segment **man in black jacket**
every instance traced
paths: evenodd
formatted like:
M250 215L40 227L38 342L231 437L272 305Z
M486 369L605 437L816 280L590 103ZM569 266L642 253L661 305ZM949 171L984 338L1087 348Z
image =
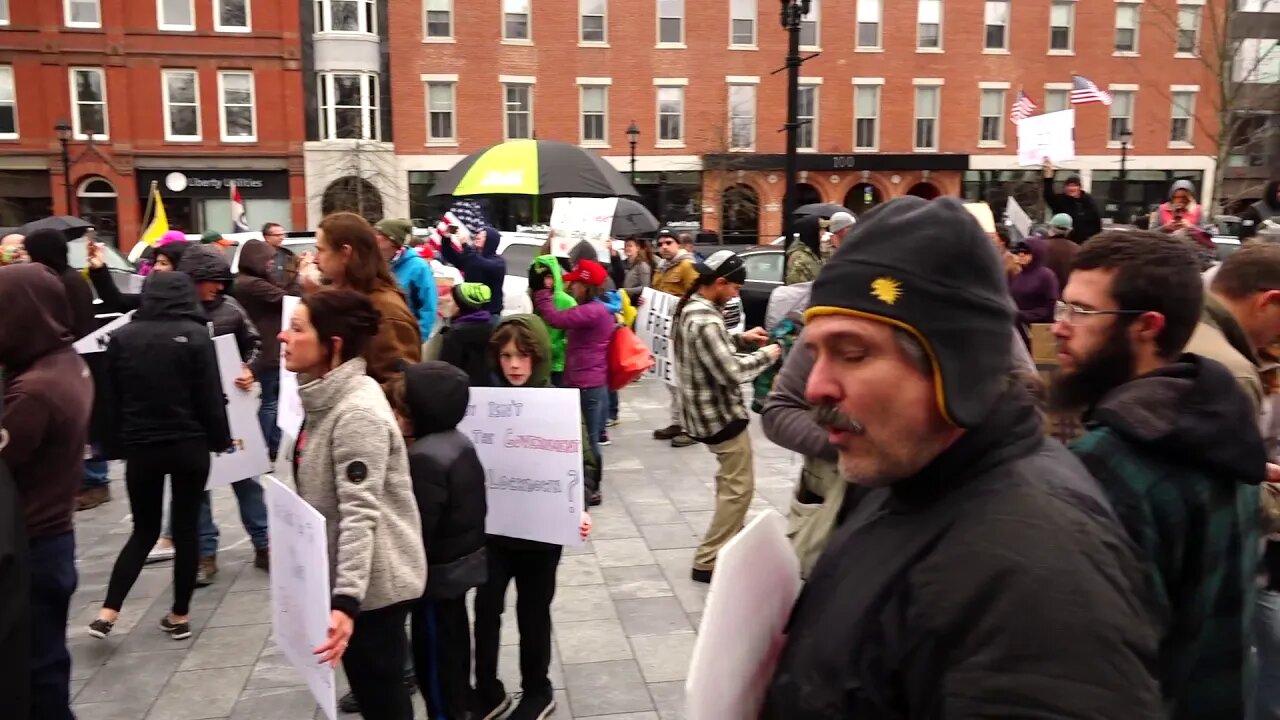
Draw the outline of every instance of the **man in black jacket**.
M770 685L762 718L773 719L1039 717L1158 718L1162 711L1154 673L1156 625L1148 613L1142 569L1098 485L1064 447L1046 438L1033 401L1010 373L1014 314L998 259L988 238L958 200L907 197L879 206L864 217L814 282L803 341L816 355L806 394L837 452L844 479L869 489L834 532L793 612L780 662Z
M1256 236L1261 228L1268 227L1280 228L1280 179L1273 179L1265 186L1261 199L1247 208L1240 214L1241 224L1240 237L1242 241Z
M1073 175L1067 178L1063 186L1063 193L1056 193L1054 189L1054 168L1047 160L1043 167L1043 193L1044 199L1052 214L1064 213L1072 216L1073 224L1069 237L1078 244L1082 244L1095 235L1101 232L1102 226L1101 216L1096 203L1090 194L1083 191L1081 180L1078 176Z

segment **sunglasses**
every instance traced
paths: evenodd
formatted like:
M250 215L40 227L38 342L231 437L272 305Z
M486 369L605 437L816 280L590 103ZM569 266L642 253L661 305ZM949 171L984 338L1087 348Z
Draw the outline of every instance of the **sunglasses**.
M658 243L661 246L673 245L678 244L673 240L663 240Z

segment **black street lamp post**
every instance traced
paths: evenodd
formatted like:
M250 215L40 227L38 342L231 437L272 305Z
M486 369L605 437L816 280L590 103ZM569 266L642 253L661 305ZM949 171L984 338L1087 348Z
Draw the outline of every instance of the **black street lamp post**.
M1127 181L1127 152L1133 136L1132 131L1126 122L1120 133L1121 151L1122 151L1118 185L1119 193L1116 222L1120 224L1126 224L1130 221L1126 211Z
M800 124L798 118L799 70L803 61L800 55L800 35L802 18L810 10L811 0L781 0L781 23L788 33L788 53L786 59L787 83L787 104L785 172L785 191L783 211L783 230L786 244L791 244L793 221L792 216L797 206L797 135Z
M71 163L69 152L69 143L72 133L72 128L69 122L64 119L58 121L54 128L61 147L61 156L64 179L65 214L73 216L76 214L72 205L73 198L70 169Z
M630 150L630 175L629 179L634 186L636 169L636 147L640 131L633 119L625 131L628 139Z

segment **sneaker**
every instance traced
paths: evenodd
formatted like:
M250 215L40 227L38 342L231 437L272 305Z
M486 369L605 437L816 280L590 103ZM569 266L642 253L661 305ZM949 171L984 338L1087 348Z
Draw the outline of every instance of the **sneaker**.
M105 639L110 633L114 626L114 622L109 621L102 619L96 619L88 625L88 634L92 637L99 639Z
M686 434L682 432L681 433L672 438L670 442L670 445L675 448L681 448L691 446L696 444L696 441Z
M195 582L196 587L206 587L212 584L218 571L215 557L208 557L200 559Z
M610 446L611 442L607 433L608 432L602 432L599 437L598 444L601 446Z
M608 427L615 427L620 424L620 420L617 418L611 418L607 420L606 425Z
M492 692L483 692L477 689L473 697L472 712L473 720L495 720L503 715L511 708L513 701L511 696L507 694L500 683Z
M696 582L707 584L711 582L713 571L711 570L704 570L695 568L691 570L691 579Z
M352 714L360 713L359 706L352 692L348 692L337 701L338 710L343 713Z
M89 510L111 501L111 496L109 486L96 486L82 489L77 496L77 511Z
M602 493L598 490L591 491L588 491L587 503L589 507L593 507L601 505L603 500L602 497Z
M543 720L552 714L556 706L551 692L525 694L508 720Z
M682 427L678 425L670 425L670 426L654 431L652 435L654 439L661 440L670 440L683 433Z
M167 614L160 621L159 625L163 632L169 633L174 640L183 640L189 638L192 634L189 622L172 622Z
M265 549L255 550L253 564L255 568L269 571L270 559L269 549L263 548Z
M159 541L147 555L146 562L148 564L170 560L174 558L175 552L174 547L170 544L164 544Z

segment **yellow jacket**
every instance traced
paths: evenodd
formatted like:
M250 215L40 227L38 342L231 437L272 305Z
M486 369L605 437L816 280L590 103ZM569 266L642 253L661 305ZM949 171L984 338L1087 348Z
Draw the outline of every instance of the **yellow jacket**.
M698 278L698 271L694 268L695 262L692 256L687 253L682 253L669 263L663 269L655 270L652 283L652 287L656 290L681 297L691 288Z

